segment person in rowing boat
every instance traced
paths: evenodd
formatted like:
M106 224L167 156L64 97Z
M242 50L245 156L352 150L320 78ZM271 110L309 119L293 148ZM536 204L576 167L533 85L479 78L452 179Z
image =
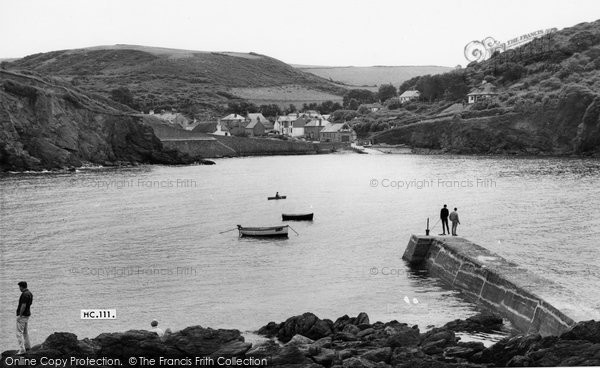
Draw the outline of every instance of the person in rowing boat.
M278 199L280 198L279 194L280 193L276 192L275 198Z

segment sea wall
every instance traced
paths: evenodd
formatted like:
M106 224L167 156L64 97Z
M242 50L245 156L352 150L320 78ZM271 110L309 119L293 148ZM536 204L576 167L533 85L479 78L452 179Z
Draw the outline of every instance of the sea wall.
M450 237L417 236L413 234L402 258L414 266L425 266L432 276L439 278L453 288L460 290L468 299L496 312L509 320L518 329L525 333L538 333L543 336L558 335L574 325L575 321L547 301L555 297L561 290L560 286L546 279L540 277L488 250L463 238Z

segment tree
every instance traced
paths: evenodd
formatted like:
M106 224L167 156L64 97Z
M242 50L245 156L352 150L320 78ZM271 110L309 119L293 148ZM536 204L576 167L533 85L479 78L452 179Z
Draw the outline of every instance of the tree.
M110 92L110 98L115 101L128 106L135 109L137 108L137 105L130 90L126 87L118 87L120 88L114 89Z
M347 92L343 97L343 106L346 108L350 108L349 105L352 99L357 101L358 105L363 104L367 104L372 103L376 101L376 97L374 93L368 90L362 89L354 89ZM356 106L355 110L359 106Z
M269 104L271 105L261 105L260 108L260 112L266 117L272 117L277 116L282 114L282 112L278 105L274 104Z
M397 94L397 89L391 84L384 84L379 87L378 93L378 97L381 102L384 102L389 99L396 96Z

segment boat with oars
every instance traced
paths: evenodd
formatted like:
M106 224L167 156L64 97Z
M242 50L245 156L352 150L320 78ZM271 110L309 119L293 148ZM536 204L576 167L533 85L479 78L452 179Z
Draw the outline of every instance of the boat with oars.
M264 227L246 227L239 225L237 225L240 237L288 237L288 233L289 225L278 226Z

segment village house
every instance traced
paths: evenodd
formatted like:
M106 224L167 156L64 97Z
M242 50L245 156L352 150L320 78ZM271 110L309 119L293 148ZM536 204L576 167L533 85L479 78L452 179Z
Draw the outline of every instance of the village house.
M304 135L306 139L313 141L320 141L320 132L327 126L331 124L329 121L319 118L313 119L304 126Z
M257 122L261 123L266 132L272 131L274 128L273 123L272 123L260 113L249 113L246 118L246 121L254 127L255 127Z
M416 90L408 90L404 92L399 96L399 100L402 104L403 103L416 99L418 99L420 96L420 92Z
M255 120L251 121L246 125L245 130L245 135L249 137L254 137L261 136L265 135L266 129L260 119L253 119Z
M468 104L472 104L486 99L493 99L498 96L494 85L490 83L483 81L481 87L473 89L467 96L468 100Z
M221 123L229 131L231 135L245 135L246 118L240 115L236 114L230 114L225 117L220 119Z
M161 113L155 114L154 110L150 110L148 114L153 116L169 123L173 125L177 125L183 129L188 130L193 130L198 122L194 119L193 121L189 119L182 114L174 111L161 111Z
M371 112L376 112L382 109L383 107L384 106L379 103L374 103L370 104L365 104L360 106L359 109L362 107L368 108L367 109Z
M301 117L291 123L291 127L290 136L293 137L297 138L302 137L305 135L305 125L311 121L311 119L307 117Z
M320 133L320 142L338 142L351 144L350 143L356 141L356 134L352 128L350 127L348 123L340 123L336 124L331 124L325 127Z
M293 122L298 119L298 114L294 113L289 113L288 115L282 116L277 117L276 121L274 125L274 131L275 131L282 135L291 136L291 130Z
M228 128L219 120L218 122L209 122L199 123L194 127L193 132L198 132L203 133L223 136L227 136L231 135Z

